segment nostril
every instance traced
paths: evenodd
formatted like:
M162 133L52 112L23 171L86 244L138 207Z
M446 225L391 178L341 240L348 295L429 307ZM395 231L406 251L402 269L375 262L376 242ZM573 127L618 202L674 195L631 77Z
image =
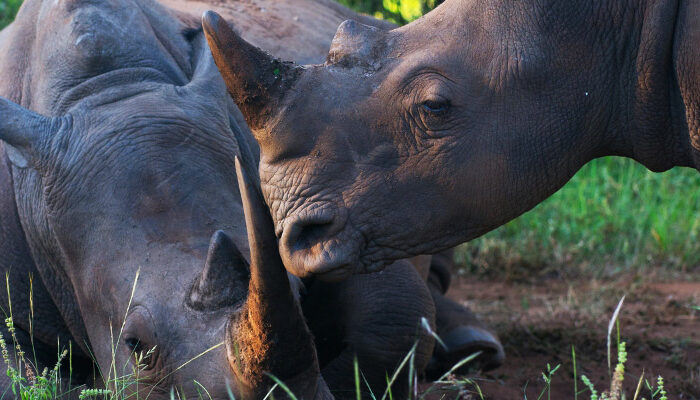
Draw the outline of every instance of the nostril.
M328 215L316 215L318 216L309 217L297 220L290 228L288 239L286 244L292 249L297 250L307 249L332 234L333 218Z
M301 278L315 276L324 281L338 281L348 278L354 271L354 267L357 263L358 246L362 243L348 234L348 219L346 211L331 204L324 204L313 206L297 213L285 220L282 234L279 244L280 255L288 271Z

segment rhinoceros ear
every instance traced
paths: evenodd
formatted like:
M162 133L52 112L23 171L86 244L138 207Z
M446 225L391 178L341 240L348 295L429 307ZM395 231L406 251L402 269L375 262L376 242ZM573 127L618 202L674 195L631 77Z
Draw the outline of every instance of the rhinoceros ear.
M214 61L208 46L203 46L199 53L196 64L196 66L191 81L185 86L195 92L200 93L210 98L212 97L212 93L226 92L226 88L225 86L220 78L220 73Z
M6 149L11 162L16 166L22 168L28 167L31 163L32 158L36 157L41 149L44 139L60 127L60 122L53 118L42 116L4 98L0 98L0 139L7 144Z
M386 31L379 28L362 24L353 20L346 20L339 26L333 39L331 45L326 61L327 64L334 65L347 68L360 67L367 69L376 70L381 66L380 61L385 50L386 40L381 40Z
M273 115L287 90L294 84L301 70L291 62L285 62L275 58L241 38L223 19L220 15L212 11L206 11L202 18L202 26L215 62L233 99L241 110L251 128L255 129L261 127L267 119Z

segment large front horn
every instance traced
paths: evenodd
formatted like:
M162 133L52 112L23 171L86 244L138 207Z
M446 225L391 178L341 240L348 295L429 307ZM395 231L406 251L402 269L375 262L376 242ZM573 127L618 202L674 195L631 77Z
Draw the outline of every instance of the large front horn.
M247 42L234 31L221 16L212 11L206 11L202 18L202 26L215 62L219 69L230 94L245 116L248 123L252 129L260 128L278 106L284 94L294 83L300 70L291 62L285 62L273 57L264 51Z
M11 146L8 150L8 155L13 163L19 167L26 167L31 159L40 149L43 139L51 136L61 127L62 118L51 118L40 115L4 98L0 98L0 139Z
M333 398L321 377L314 344L299 305L295 300L285 268L280 257L272 220L268 209L263 201L258 185L251 179L252 174L244 168L236 157L236 171L244 209L250 249L250 261L251 276L247 303L232 327L227 345L229 361L241 386L243 398L263 398L273 383L270 374L285 383L299 399L328 399Z

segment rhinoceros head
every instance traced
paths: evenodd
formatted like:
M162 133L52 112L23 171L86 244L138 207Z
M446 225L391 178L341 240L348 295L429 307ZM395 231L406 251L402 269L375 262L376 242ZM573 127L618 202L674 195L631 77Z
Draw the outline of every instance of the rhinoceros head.
M159 6L146 2L39 1L26 3L12 30L38 29L36 40L29 51L35 57L23 78L29 84L21 105L0 98L0 136L11 159L19 213L34 257L51 282L79 345L95 357L104 378L120 377L137 369L141 393L168 398L173 387L186 397L196 397L203 386L213 398L227 398L227 383L235 394L256 393L268 386L264 371L285 379L311 368L307 383L319 378L312 342L289 289L286 273L257 225L272 223L259 217L261 206L247 199L247 208L259 207L247 233L234 160L237 155L250 164L256 158L243 124L235 122L236 106L231 102L201 32L188 30ZM265 245L249 251L248 236Z
M601 94L601 87L613 72L580 54L598 54L603 51L568 28L555 38L541 31L542 20L530 16L529 2L483 2L454 0L446 2L426 16L406 26L386 32L348 20L339 27L325 64L298 66L282 63L245 43L221 19L210 13L204 16L204 30L231 95L245 114L261 149L260 174L267 203L272 210L283 259L291 272L300 276L319 275L328 279L341 279L353 273L379 270L389 260L447 248L483 234L525 211L559 188L585 161L602 153L608 144L601 139L610 122L596 113L607 103L602 98L593 101L585 92ZM546 24L563 25L548 13ZM576 19L576 30L585 23Z

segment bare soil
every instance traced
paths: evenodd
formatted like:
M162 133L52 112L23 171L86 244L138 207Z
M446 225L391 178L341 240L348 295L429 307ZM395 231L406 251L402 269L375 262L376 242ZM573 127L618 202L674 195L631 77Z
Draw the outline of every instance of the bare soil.
M486 399L538 399L545 386L542 374L550 366L562 365L552 378L551 393L542 395L543 399L574 399L572 345L575 349L578 375L585 374L594 382L599 393L610 386L606 344L608 323L621 297L626 296L620 315L620 338L627 343L628 359L624 387L628 399L632 399L641 374L654 384L658 375L663 376L669 399L700 399L700 310L700 278L690 277L668 281L660 274L618 277L613 282L590 279L571 281L549 279L532 282L507 283L463 278L454 282L448 295L475 310L499 334L507 355L506 365L494 371L470 377L478 384ZM449 398L480 398L463 390L460 395L452 394ZM612 366L616 363L615 334L613 334ZM644 388L639 397L651 398L649 390ZM578 399L590 399L590 392L578 394ZM579 378L578 391L584 390Z

